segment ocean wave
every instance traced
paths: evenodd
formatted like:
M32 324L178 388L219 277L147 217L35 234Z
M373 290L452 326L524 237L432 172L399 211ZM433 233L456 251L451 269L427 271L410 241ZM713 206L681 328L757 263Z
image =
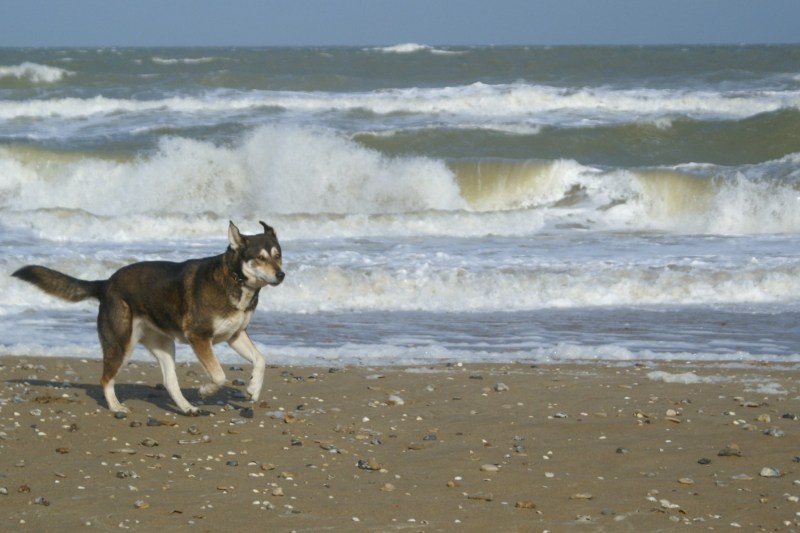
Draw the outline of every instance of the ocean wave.
M94 239L109 219L125 239L156 236L161 232L204 233L232 213L241 218L276 216L290 221L295 236L313 234L323 228L332 235L522 235L573 227L595 230L738 234L800 232L800 172L797 168L798 153L763 163L745 166L685 165L656 168L608 168L588 166L573 160L447 160L416 156L389 157L329 129L277 126L262 126L231 145L174 137L161 138L156 150L146 156L123 158L25 148L0 148L0 168L5 178L0 185L0 221L12 227L32 227L51 237Z
M218 60L218 58L214 57L179 58L166 58L158 56L155 56L150 59L153 63L165 65L188 64L199 64L210 63Z
M20 80L26 80L32 83L37 84L41 83L48 84L56 83L60 81L65 77L74 75L75 73L65 69L29 62L24 62L15 66L0 66L0 79L5 78L14 78Z
M425 52L441 55L459 55L467 53L463 51L439 49L428 45L413 43L402 43L396 45L372 48L368 50L384 53L393 54L411 54Z
M296 241L285 239L287 280L280 290L269 290L266 308L291 313L347 312L358 311L494 312L595 307L668 306L793 303L800 292L800 263L797 258L765 257L749 262L723 263L712 257L609 257L565 259L537 254L535 242L517 257L509 257L510 252L494 258L482 247L485 257L471 258L444 247L437 251L423 248L387 247L379 253L368 253L352 243L340 250L330 245L321 253L314 250L307 251ZM134 260L129 247L122 252L104 249L89 257L85 254L48 256L48 266L89 279L104 279L117 269ZM56 300L10 277L0 277L1 311L18 314L28 308L48 307L53 310L92 312L96 304L88 302L77 305ZM186 249L157 253L151 252L134 257L138 260L156 259L185 260ZM224 249L224 239L218 240L199 251L217 253ZM16 257L1 261L9 269L23 259ZM226 223L218 221L217 234L223 233ZM282 234L282 226L276 224L277 231ZM251 225L239 224L246 231Z
M321 113L362 111L379 115L414 114L450 121L467 120L474 123L477 119L528 121L565 126L586 126L608 122L658 120L665 127L670 126L662 117L677 116L737 119L784 109L800 109L800 91L735 93L663 90L618 90L602 88L567 89L529 84L494 85L475 83L465 87L391 89L362 93L301 92L297 91L246 91L214 90L202 96L172 96L167 98L144 100L97 96L90 98L64 98L0 102L0 118L47 118L55 116L77 118L101 114L130 113L221 113L264 108L275 108L304 113Z

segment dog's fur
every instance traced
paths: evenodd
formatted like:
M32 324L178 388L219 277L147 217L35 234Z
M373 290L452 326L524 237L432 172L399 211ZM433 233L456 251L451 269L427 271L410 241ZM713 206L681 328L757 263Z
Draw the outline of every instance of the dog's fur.
M178 408L186 414L196 415L198 411L181 393L175 369L175 340L189 343L212 380L199 388L201 398L214 394L225 382L225 374L212 349L212 344L225 341L240 355L253 364L252 377L246 389L251 400L257 400L261 391L266 363L245 330L257 305L260 288L277 285L283 281L281 250L275 231L263 221L264 233L244 236L231 221L228 232L229 246L222 255L178 263L162 261L139 262L121 268L107 280L84 281L42 266L24 266L12 275L33 284L47 293L75 303L91 297L99 300L97 327L103 354L102 388L109 407L113 412L127 412L127 408L118 401L114 388L115 377L138 341L144 345L160 363L165 387Z

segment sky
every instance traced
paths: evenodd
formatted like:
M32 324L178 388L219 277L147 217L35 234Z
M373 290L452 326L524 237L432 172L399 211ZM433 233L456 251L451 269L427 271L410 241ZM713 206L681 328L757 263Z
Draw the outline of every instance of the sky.
M771 44L800 42L800 0L0 0L0 47L69 46L349 46L412 43L432 45L455 45L706 44Z

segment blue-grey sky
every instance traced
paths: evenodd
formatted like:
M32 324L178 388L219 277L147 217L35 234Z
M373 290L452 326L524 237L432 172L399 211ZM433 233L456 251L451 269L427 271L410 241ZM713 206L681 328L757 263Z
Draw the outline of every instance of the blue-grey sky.
M800 43L800 0L0 0L0 46L256 46L379 45L414 43L434 45L587 44L707 44Z

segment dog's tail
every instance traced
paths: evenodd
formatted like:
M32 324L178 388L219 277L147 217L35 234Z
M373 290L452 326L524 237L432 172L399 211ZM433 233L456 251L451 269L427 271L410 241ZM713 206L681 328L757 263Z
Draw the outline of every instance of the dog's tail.
M91 298L100 299L104 283L102 280L92 281L81 280L43 266L33 265L28 265L14 272L13 276L30 283L49 294L71 302L76 302Z

